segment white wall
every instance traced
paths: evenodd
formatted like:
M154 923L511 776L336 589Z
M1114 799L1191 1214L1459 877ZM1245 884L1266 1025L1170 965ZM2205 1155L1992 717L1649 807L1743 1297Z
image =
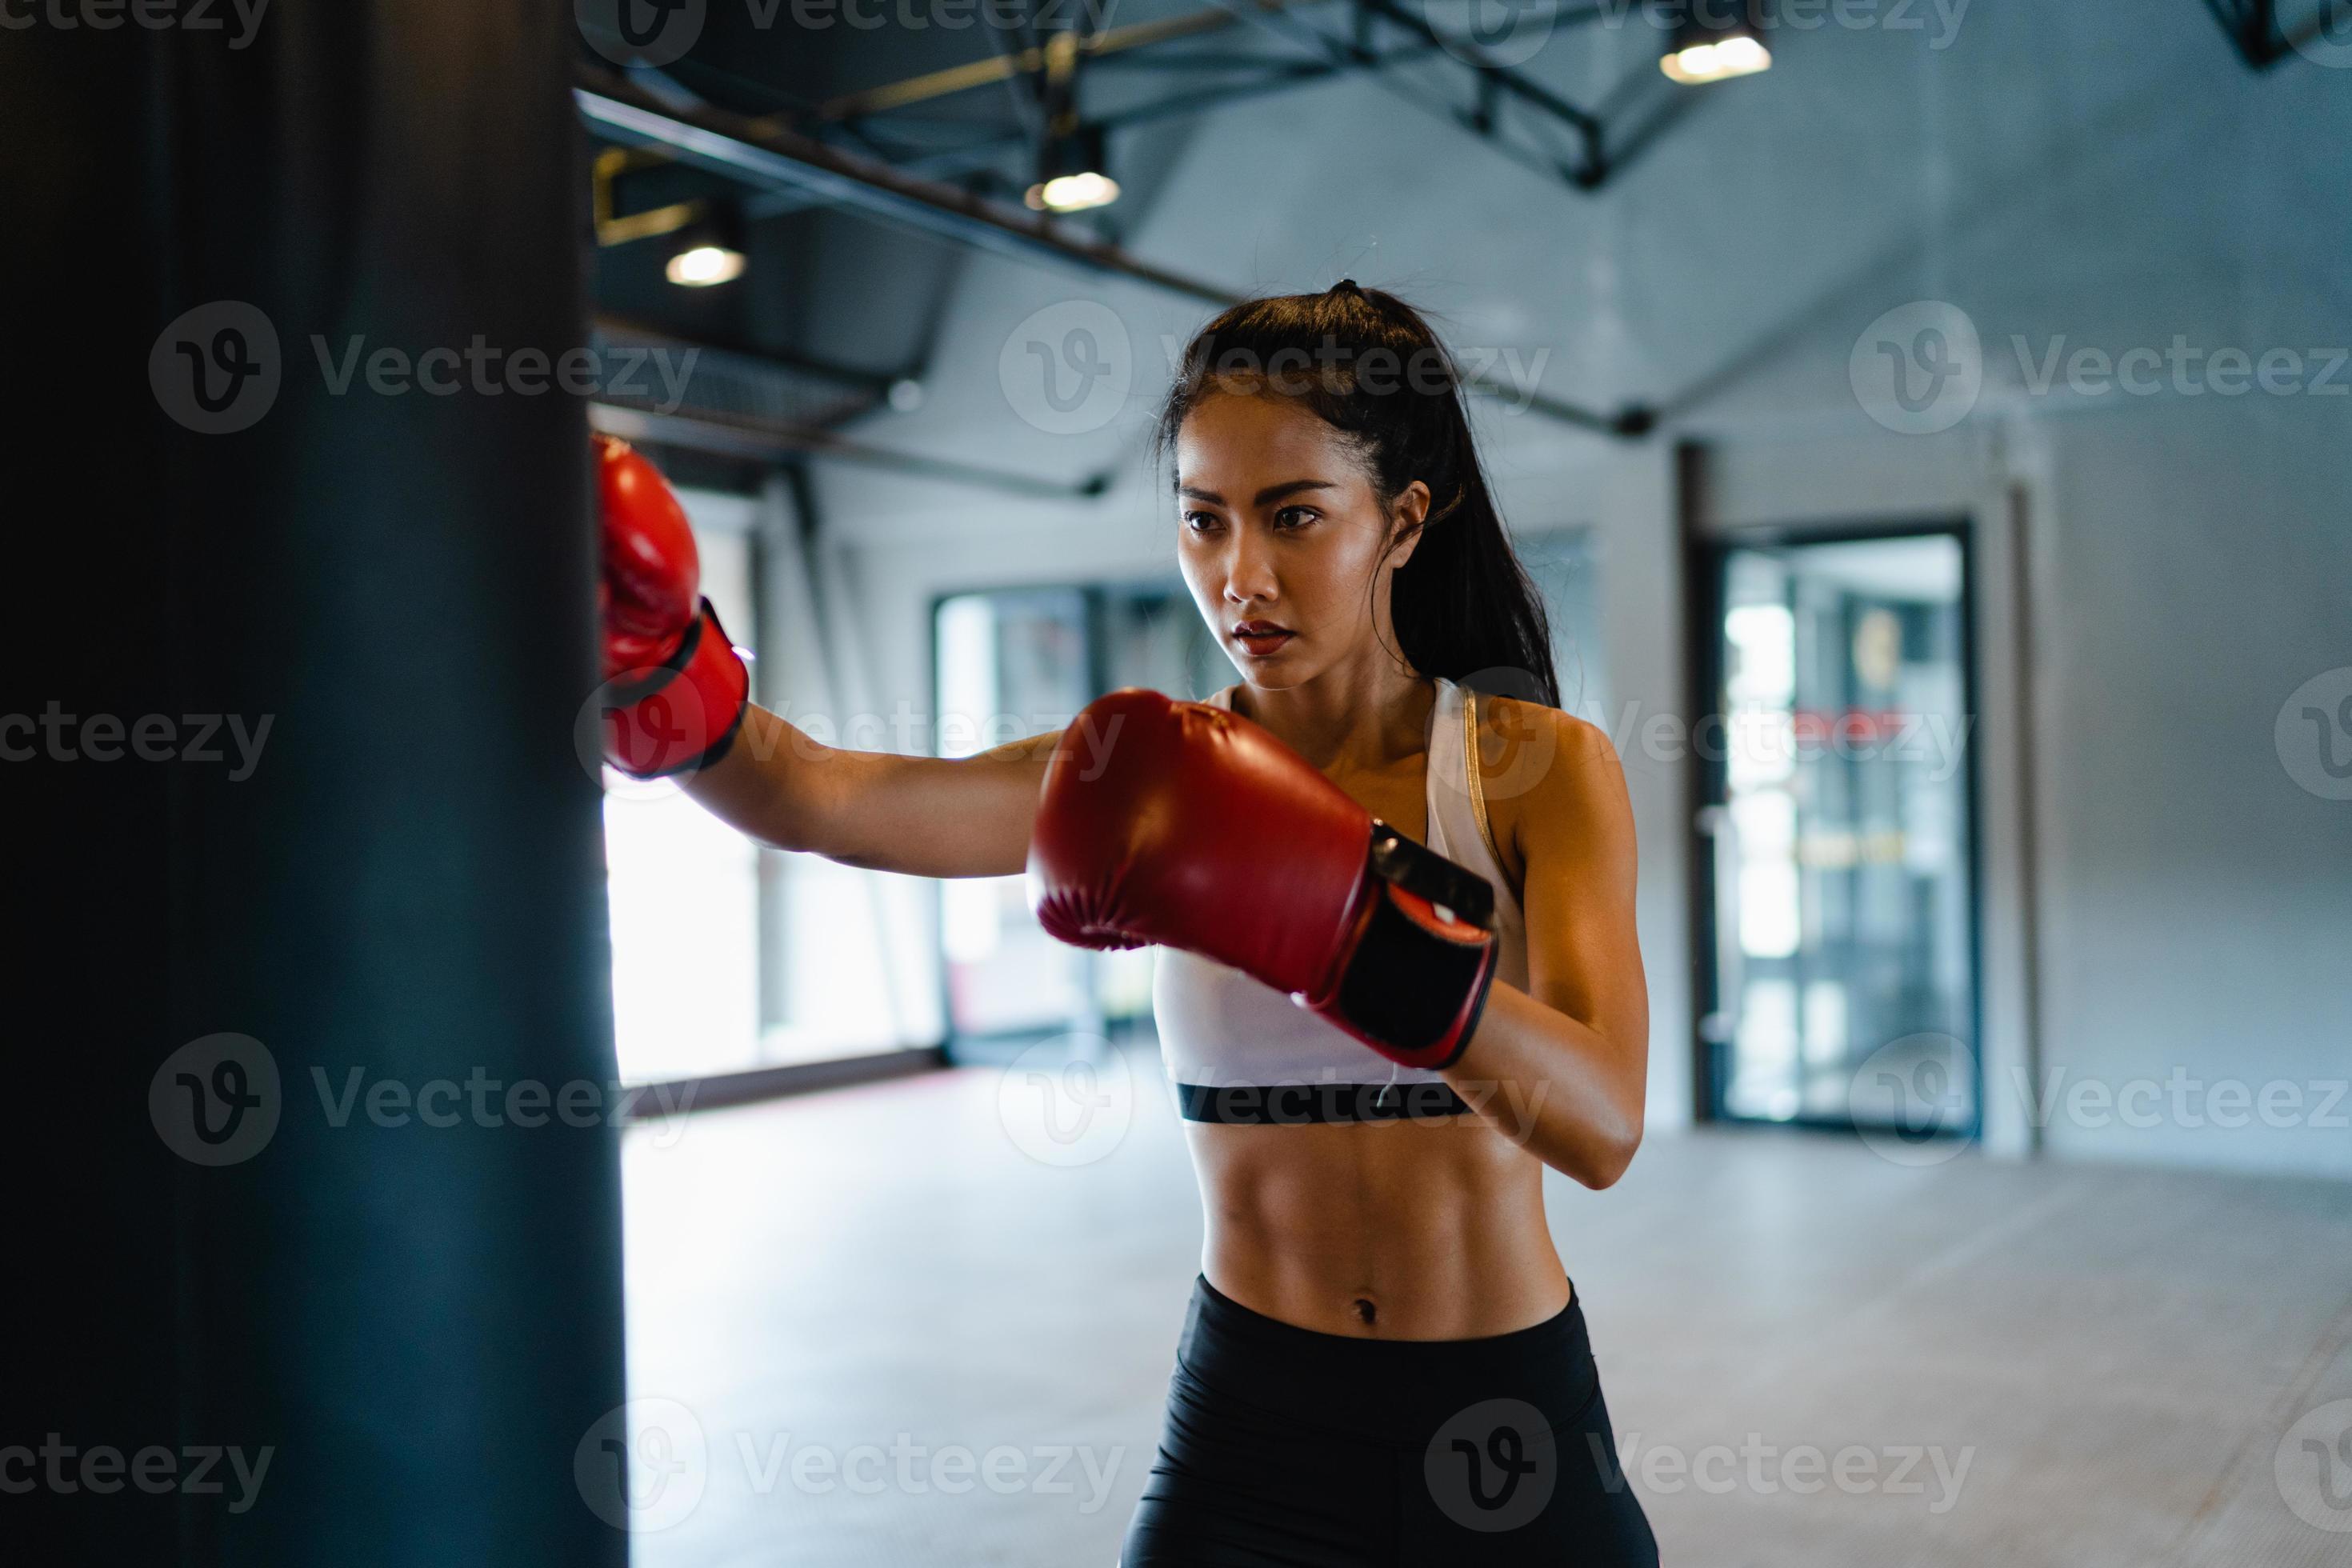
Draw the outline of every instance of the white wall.
M2047 975L2045 1068L2112 1086L2147 1082L2133 1117L2056 1114L2048 1139L2058 1153L2352 1173L2352 1105L2341 1097L2352 1054L2352 802L2318 798L2289 773L2273 734L2282 704L2311 678L2352 663L2352 405L2266 401L2216 407L2162 403L2119 417L2073 421L2053 453L2043 609ZM2213 1088L2226 1079L2280 1094L2270 1128L2258 1106L2231 1108Z
M1619 710L1673 713L1684 704L1670 443L1708 444L1712 525L1962 512L1979 523L1984 645L1989 1135L2005 1150L2032 1143L2035 1118L2011 1088L2019 1074L2299 1082L2352 1076L2352 807L2297 787L2271 739L2280 705L2305 679L2352 664L2352 398L2037 394L2011 349L2197 345L2261 351L2352 342L2345 241L2352 232L2352 74L2296 60L2259 77L2244 68L2196 0L1979 0L1919 32L1831 28L1787 39L1773 73L1709 91L1651 153L1596 196L1571 192L1360 80L1271 98L1210 119L1127 242L1151 259L1242 289L1317 289L1347 273L1434 308L1458 346L1513 352L1556 397L1667 405L1667 432L1629 447L1489 405L1482 416L1507 516L1525 528L1588 521L1601 531L1609 679ZM929 708L928 603L949 588L1173 570L1170 521L1140 455L1167 350L1210 312L1153 292L977 258L965 272L924 408L872 421L866 439L1069 479L1108 470L1116 483L1100 501L1036 502L838 468L818 478L824 544L851 591L877 700ZM1870 418L1848 374L1856 341L1882 312L1923 299L1965 310L1986 344L1985 391L1968 421L1940 436L1896 436ZM1654 1117L1674 1121L1690 1104L1683 770L1624 747L1644 857L1643 926L1654 999ZM2194 1126L2169 1108L2147 1129L2056 1118L2045 1143L2061 1155L2352 1173L2352 1131ZM1055 434L1024 352L1043 310L1049 343L1082 326L1127 382L1098 427ZM1605 27L1555 38L1528 68L1588 98L1645 66L1646 35Z

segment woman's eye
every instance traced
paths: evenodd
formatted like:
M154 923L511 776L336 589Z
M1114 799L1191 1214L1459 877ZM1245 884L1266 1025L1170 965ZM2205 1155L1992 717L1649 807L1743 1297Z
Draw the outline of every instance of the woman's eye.
M1312 509L1303 507L1284 508L1276 514L1276 524L1278 529L1291 530L1306 526L1315 521L1318 515Z
M1197 511L1181 513L1182 523L1192 531L1198 532L1207 531L1217 524L1213 514Z

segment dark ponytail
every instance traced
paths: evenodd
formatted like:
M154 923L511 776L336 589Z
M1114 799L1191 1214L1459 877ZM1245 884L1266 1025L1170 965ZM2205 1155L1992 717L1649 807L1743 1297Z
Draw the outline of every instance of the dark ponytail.
M1545 605L1516 555L1493 500L1467 418L1458 367L1420 313L1392 295L1343 279L1324 293L1263 298L1233 307L1207 325L1189 343L1158 424L1157 449L1165 458L1184 419L1205 397L1220 392L1294 397L1357 446L1384 506L1419 479L1433 497L1418 546L1392 581L1391 613L1400 650L1415 669L1487 691L1559 706L1559 691Z

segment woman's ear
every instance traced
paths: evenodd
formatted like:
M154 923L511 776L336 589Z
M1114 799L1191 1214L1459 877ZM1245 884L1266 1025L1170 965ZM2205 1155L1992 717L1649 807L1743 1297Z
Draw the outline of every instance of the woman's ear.
M1430 490L1423 481L1416 479L1408 485L1397 497L1391 507L1391 547L1386 563L1392 568L1402 568L1410 561L1423 536L1432 499Z

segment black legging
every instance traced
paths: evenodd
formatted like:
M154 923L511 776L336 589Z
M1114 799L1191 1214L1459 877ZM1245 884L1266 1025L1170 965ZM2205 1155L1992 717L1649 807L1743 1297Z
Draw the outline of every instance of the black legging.
M1470 1341L1402 1342L1330 1335L1282 1323L1234 1302L1202 1279L1197 1283L1181 1342L1160 1451L1123 1546L1120 1568L1366 1568L1379 1564L1545 1564L1551 1568L1654 1568L1659 1555L1647 1520L1621 1469L1579 1302L1542 1324L1496 1337Z

